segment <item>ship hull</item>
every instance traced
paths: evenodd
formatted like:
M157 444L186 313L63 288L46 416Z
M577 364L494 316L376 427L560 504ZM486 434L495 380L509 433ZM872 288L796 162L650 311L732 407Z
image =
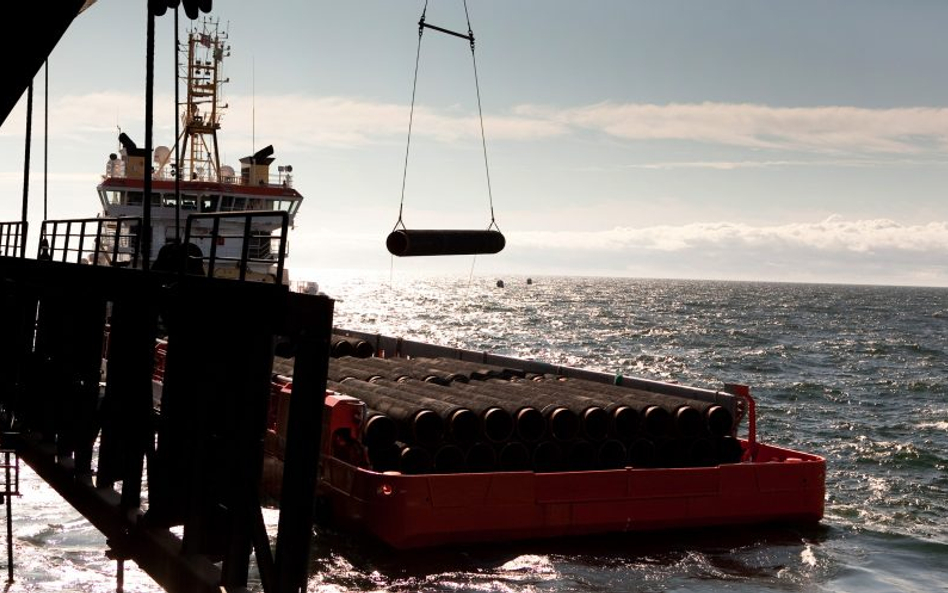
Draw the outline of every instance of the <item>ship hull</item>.
M452 474L409 475L373 472L334 457L324 457L317 490L321 501L320 520L329 527L373 538L393 548L403 550L441 546L628 533L640 533L721 526L803 525L820 523L824 513L826 460L818 456L783 448L758 444L757 461L698 468L621 469L592 471L537 473L528 471ZM267 482L278 480L280 461L270 456Z

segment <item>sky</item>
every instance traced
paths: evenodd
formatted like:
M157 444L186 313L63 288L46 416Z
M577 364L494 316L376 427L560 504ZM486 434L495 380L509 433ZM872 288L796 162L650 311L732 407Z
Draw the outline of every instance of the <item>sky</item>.
M318 280L320 271L342 269L487 275L561 275L937 286L948 287L948 40L948 3L942 1L810 0L636 1L468 0L466 7L476 42L473 57L468 41L426 29L419 46L418 24L424 0L277 0L266 2L215 0L212 14L228 33L232 49L224 63L226 112L219 138L224 165L272 144L277 165L293 165L295 186L305 198L290 236L288 266L292 275ZM49 89L42 69L34 87L30 221L38 229L45 198L50 219L94 217L99 208L94 189L122 130L143 146L146 30L145 0L98 0L74 21L48 59ZM398 222L399 208L408 229L486 229L493 221L507 240L499 255L394 258L385 249L385 238ZM26 96L0 127L0 220L19 220L23 185ZM155 145L174 143L174 20L171 12L156 19ZM468 27L463 0L429 0L426 22L464 33ZM192 22L180 12L181 38Z

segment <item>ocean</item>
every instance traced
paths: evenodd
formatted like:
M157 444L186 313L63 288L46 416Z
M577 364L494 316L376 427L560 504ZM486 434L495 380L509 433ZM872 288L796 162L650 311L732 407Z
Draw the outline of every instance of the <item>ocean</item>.
M740 528L586 538L576 540L472 546L399 554L342 533L316 533L308 591L324 593L361 592L659 592L776 591L877 593L948 591L948 289L936 288L564 277L407 276L395 271L378 275L327 273L317 279L322 290L334 298L336 326L565 365L716 389L729 382L750 384L758 406L758 438L765 442L824 456L827 461L826 517L819 525L802 528ZM15 581L5 591L115 591L115 563L105 558L105 539L25 467L21 476L22 496L13 500ZM125 591L161 591L146 575L129 562L125 571ZM267 524L276 525L276 512L266 514Z

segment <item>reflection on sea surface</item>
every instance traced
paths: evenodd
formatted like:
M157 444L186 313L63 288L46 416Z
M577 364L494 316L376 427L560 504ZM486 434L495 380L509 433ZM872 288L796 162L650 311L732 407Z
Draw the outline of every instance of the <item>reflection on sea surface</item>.
M724 380L751 384L757 402L760 439L827 458L826 516L820 527L805 531L785 528L708 530L667 534L635 534L538 543L487 545L398 553L338 533L317 533L308 591L322 593L365 592L508 593L689 592L948 593L948 379L948 289L593 278L509 278L501 290L492 279L417 277L404 282L355 274L348 277L319 277L320 287L337 300L335 318L339 326L449 345L540 359L548 362L702 386L719 386ZM38 479L24 471L23 496L13 501L16 579L6 592L115 591L115 563L105 558L105 540ZM161 590L131 563L125 573L125 591L157 593ZM265 521L275 533L276 512L266 512Z
M775 526L758 528L722 528L656 533L641 533L510 544L489 544L418 551L394 551L354 538L324 533L314 551L309 591L433 591L663 591L678 587L702 591L720 590L723 583L759 590L782 582L792 589L825 579L829 567L819 549L832 530L821 525L807 530Z

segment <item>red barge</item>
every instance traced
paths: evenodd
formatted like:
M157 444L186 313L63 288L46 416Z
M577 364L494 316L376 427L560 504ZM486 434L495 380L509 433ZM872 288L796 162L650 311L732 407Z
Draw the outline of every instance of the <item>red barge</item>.
M734 413L734 419L717 441L700 439L686 441L694 447L715 450L699 460L679 457L635 458L629 443L627 461L604 466L594 461L584 465L506 470L499 467L446 471L431 467L406 471L373 469L358 443L368 435L366 402L345 392L365 389L363 383L386 381L379 372L360 379L350 375L327 391L318 490L320 519L339 529L368 535L398 550L444 545L524 540L600 534L698 528L714 526L818 523L824 515L825 458L757 441L755 405L746 385L728 385L721 392L647 380L622 378L601 373L364 333L338 330L334 339L371 347L371 360L377 365L382 361L402 369L413 361L432 361L498 371L514 369L534 378L542 376L589 385L595 383L607 390L621 389L681 401L705 401ZM279 498L284 419L293 378L282 374L279 356L274 368L270 427L266 437L265 492ZM487 379L485 373L480 380L490 382L500 397L511 397L499 378ZM336 368L358 356L334 358ZM746 437L736 435L742 420L746 420ZM722 443L730 443L729 453L721 453ZM433 389L451 389L445 382Z

